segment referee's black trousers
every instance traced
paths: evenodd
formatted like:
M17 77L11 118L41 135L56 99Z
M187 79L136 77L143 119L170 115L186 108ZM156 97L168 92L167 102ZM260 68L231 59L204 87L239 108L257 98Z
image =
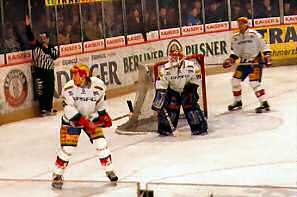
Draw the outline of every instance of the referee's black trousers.
M49 112L52 110L53 104L53 100L55 84L55 78L54 69L45 69L32 66L32 70L33 80L34 88L33 86L35 96L38 100L39 104L39 108L40 112L44 111L44 110Z

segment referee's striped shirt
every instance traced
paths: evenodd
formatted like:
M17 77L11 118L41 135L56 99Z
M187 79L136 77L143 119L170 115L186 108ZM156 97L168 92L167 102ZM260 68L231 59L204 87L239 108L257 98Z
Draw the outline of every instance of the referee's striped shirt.
M58 56L57 50L53 47L49 46L48 51L46 54L43 49L40 47L38 46L33 49L33 58L35 66L42 69L54 69L54 61Z

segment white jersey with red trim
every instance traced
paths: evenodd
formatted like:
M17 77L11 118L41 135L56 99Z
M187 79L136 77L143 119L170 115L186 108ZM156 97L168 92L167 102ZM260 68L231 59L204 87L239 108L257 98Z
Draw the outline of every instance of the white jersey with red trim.
M198 64L188 60L184 60L180 63L182 65L178 66L174 66L169 62L164 65L160 66L159 71L159 80L156 81L156 89L167 89L168 87L172 89L177 92L182 93L186 84L190 83L195 84L199 86L201 82L201 74L200 69Z
M98 114L97 112L105 109L105 103L104 99L105 95L106 87L103 81L96 77L89 77L90 80L87 86L81 87L75 85L73 80L71 80L65 84L62 95L63 95L64 112L63 119L69 120L78 114L85 115L83 116L89 117L94 114Z
M269 52L271 51L266 43L263 38L262 35L255 30L249 29L247 29L244 33L240 33L240 32L234 34L231 41L231 48L232 52L230 52L240 58L241 58L241 62L247 62L252 61L257 57L260 52Z

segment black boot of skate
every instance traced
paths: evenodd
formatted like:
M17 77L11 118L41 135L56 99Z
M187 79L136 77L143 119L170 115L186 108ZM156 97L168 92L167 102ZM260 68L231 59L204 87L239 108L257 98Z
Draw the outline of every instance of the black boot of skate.
M260 106L255 109L256 113L261 113L266 111L270 111L270 107L267 101L263 101Z
M109 179L111 182L117 182L118 180L118 178L114 172L115 171L108 171L107 170L106 175Z
M54 189L62 189L63 184L63 180L64 180L62 175L54 174L53 173L53 177L52 184L51 184Z
M233 111L239 109L243 108L242 107L242 101L234 101L232 104L228 105L228 109L229 111Z

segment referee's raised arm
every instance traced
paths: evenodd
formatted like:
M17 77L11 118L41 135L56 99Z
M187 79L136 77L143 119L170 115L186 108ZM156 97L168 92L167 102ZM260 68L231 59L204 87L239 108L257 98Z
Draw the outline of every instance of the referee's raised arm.
M31 47L32 47L36 46L38 42L37 41L34 37L34 36L31 29L30 17L27 14L25 17L25 29L26 35L28 39L30 42Z

